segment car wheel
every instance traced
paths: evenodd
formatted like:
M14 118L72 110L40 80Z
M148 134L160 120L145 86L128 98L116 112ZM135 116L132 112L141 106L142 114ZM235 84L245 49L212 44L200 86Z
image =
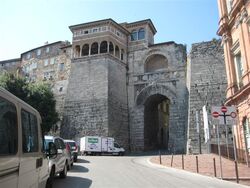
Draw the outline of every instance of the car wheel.
M77 157L74 157L74 162L77 162Z
M62 172L60 172L60 178L66 178L67 174L67 166L68 166L66 161L64 168Z

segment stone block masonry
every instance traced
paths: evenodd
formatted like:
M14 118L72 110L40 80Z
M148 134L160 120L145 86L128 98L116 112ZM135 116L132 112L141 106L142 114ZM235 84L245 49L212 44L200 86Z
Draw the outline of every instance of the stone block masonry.
M200 131L201 141L201 149L202 153L208 153L208 145L204 143L204 129L202 108L205 104L210 111L212 105L219 106L224 102L225 98L225 92L227 84L226 79L226 74L224 61L223 54L223 49L221 46L221 40L212 40L212 41L193 44L189 57L188 64L188 75L189 73L187 84L188 82L189 98L189 110L188 130L187 134L188 138L187 148L187 152L192 153L199 153L199 136L197 132L196 125L196 111L198 112L199 118ZM209 113L208 115L210 121L211 123L211 117Z

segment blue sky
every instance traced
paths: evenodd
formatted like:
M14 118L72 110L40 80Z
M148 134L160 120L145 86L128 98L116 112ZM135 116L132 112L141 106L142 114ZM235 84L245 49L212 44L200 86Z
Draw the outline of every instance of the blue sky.
M118 23L127 22L132 22L150 18L153 22L157 30L155 37L155 43L174 41L177 43L187 44L189 48L194 43L211 40L213 38L219 38L216 34L218 26L218 13L217 0L1 0L0 13L0 61L2 60L20 57L20 54L24 52L42 45L47 41L50 43L62 40L72 40L72 34L67 26L103 19L112 18Z

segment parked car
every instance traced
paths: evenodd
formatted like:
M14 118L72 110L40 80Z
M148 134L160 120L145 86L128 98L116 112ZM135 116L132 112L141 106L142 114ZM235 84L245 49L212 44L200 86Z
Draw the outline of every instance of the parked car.
M71 152L73 155L74 162L77 162L78 154L78 147L75 141L73 140L63 140L71 146Z
M0 188L16 188L39 187L39 188L50 187L49 176L49 162L46 156L52 157L56 156L55 145L51 144L48 147L48 155L44 152L41 125L41 118L37 110L36 110L26 103L4 89L0 87Z
M68 156L67 149L66 151L66 146L63 139L59 137L47 136L45 136L45 145L47 149L50 143L54 143L56 147L57 151L57 156L49 158L49 172L51 181L53 181L54 178L58 173L61 178L66 178L67 174L67 170L71 167L69 167L70 163Z
M68 169L69 171L73 165L73 161L74 163L73 159L74 160L73 158L73 154L71 150L71 146L67 143L65 142L67 154L67 158L69 162Z

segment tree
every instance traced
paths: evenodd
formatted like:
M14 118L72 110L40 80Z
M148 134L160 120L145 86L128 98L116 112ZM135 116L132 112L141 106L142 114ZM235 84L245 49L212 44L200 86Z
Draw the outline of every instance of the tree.
M55 109L56 101L54 97L53 93L49 84L45 83L27 83L25 79L14 75L9 73L5 73L4 75L0 76L0 86L1 86L19 98L26 102L34 108L40 113L42 120L42 130L45 134L49 132L53 125L55 125L59 119L58 114Z

